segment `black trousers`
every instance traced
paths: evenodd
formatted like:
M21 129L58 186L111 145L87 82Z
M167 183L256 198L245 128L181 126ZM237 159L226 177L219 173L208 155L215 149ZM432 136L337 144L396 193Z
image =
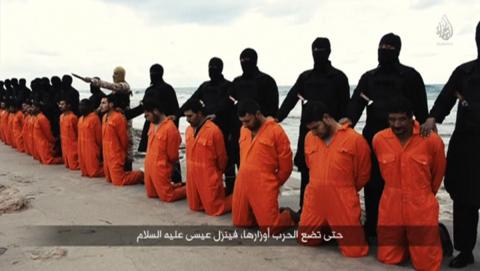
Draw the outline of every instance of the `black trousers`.
M453 226L454 246L457 251L469 253L472 252L475 246L477 238L477 230L479 218L479 210L480 206L474 206L467 203L463 203L458 201L454 201L453 206Z
M378 221L378 212L380 199L383 192L384 186L384 181L381 175L377 158L373 153L372 158L372 162L371 175L370 179L367 183L364 188L364 192L365 208L366 219L364 227L366 232L367 236L376 236L376 233Z
M227 144L226 145L226 149L228 157L228 161L227 166L224 173L225 179L225 194L228 195L232 194L234 189L235 182L236 176L236 167L240 168L239 167L239 159L240 161L239 155L239 151L238 140L237 138L235 143L234 139L230 138L229 140L226 140Z

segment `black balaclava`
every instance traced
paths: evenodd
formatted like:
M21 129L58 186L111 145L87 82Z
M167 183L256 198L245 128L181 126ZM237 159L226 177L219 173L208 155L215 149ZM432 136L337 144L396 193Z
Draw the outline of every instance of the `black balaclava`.
M13 90L12 88L11 81L10 79L6 79L4 83L6 92L6 95L7 99L10 99L13 94Z
M258 57L256 52L255 50L250 48L245 48L241 53L240 57L241 65L243 72L244 76L250 76L252 75L258 70L257 65L257 61Z
M212 81L217 81L223 78L222 74L223 68L223 62L220 58L216 57L214 57L210 59L208 68L209 76Z
M69 75L64 75L62 78L62 86L66 88L70 88L72 84L73 78Z
M163 75L164 71L163 67L159 64L155 64L150 67L150 75L151 83L155 85L163 82Z
M11 83L10 79L6 79L4 82L4 85L6 89L10 89L11 87Z
M319 37L313 41L312 46L312 54L314 61L314 69L324 69L329 63L329 56L331 52L330 42L327 38Z
M386 44L390 45L396 48L394 49L396 50L383 49L379 48L378 51L378 61L380 66L383 67L388 67L393 65L394 64L399 63L399 55L401 47L401 41L400 37L392 33L388 33L381 38L379 45Z
M49 78L45 77L43 77L42 79L41 77L40 85L42 89L42 90L47 92L51 90L51 87Z
M26 87L26 79L22 78L19 80L19 85L22 87Z
M57 76L53 76L51 79L52 88L54 91L58 91L62 87L62 83L61 79Z
M476 32L476 38L477 50L477 54L478 52L477 58L480 59L480 21L477 25Z
M18 79L17 78L13 78L12 77L11 82L12 87L17 88L19 86L18 81Z

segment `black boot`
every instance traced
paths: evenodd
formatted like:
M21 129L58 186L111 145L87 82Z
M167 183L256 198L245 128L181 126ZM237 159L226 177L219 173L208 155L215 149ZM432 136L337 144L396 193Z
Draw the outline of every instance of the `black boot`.
M449 267L454 268L462 268L474 263L474 257L472 253L473 252L460 252L455 258L450 261L449 266Z

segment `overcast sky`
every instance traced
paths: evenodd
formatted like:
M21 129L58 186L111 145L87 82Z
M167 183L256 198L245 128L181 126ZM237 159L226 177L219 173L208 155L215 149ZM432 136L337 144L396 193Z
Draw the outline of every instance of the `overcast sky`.
M197 86L208 78L207 65L210 57L217 56L224 60L224 74L228 80L240 75L239 53L246 47L253 47L259 55L258 65L261 70L273 76L279 85L292 85L301 72L312 67L311 44L315 37L322 36L330 38L332 46L331 62L346 73L351 84L356 84L361 74L377 65L377 46L382 35L392 31L402 37L401 62L417 69L422 75L426 83L445 83L455 66L477 57L474 36L475 27L480 19L480 0L449 1L445 0L406 0L400 1L356 0L307 0L303 1L279 0L226 0L222 1L208 0L143 1L125 0L0 0L0 78L11 77L24 77L30 80L36 77L58 75L73 72L87 76L99 76L110 81L113 68L118 65L125 67L128 81L134 88L144 88L149 85L148 69L154 63L161 63L165 69L165 80L175 87ZM436 28L444 14L453 26L453 36L447 41L438 38ZM88 87L76 79L75 86L83 90Z

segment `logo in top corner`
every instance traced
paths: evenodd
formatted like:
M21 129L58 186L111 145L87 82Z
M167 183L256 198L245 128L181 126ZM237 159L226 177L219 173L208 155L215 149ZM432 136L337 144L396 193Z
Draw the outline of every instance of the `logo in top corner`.
M446 15L443 15L440 21L437 26L437 34L442 40L447 41L453 36L453 27L451 23L448 19Z

